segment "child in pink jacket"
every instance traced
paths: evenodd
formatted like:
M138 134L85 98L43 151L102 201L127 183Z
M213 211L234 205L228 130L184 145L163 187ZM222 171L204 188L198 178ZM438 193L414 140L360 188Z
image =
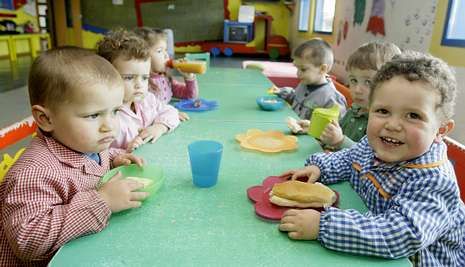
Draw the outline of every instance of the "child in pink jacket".
M169 58L167 51L167 36L162 30L144 27L140 28L136 28L134 31L137 35L144 39L149 45L151 60L151 71L149 85L149 90L161 101L165 103L169 103L172 97L184 99L198 98L198 87L195 75L192 73L184 73L178 70L184 78L185 83L176 81L166 74L166 65ZM186 113L180 112L179 117L181 121L189 119Z
M113 143L111 147L117 147L126 149L132 151L141 145L150 141L153 143L164 134L175 129L179 124L179 118L178 111L173 107L165 103L160 101L152 94L148 92L148 83L150 72L150 57L148 43L133 33L121 29L109 32L97 45L97 53L110 61L120 74L124 81L125 85L125 92L123 101L123 105L119 113L119 118L121 125L120 134Z

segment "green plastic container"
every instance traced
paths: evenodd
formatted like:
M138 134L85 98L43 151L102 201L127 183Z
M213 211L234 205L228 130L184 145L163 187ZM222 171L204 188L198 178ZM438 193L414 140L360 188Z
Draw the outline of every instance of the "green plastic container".
M121 166L113 169L108 172L102 177L101 182L102 184L106 182L111 178L120 170L124 178L129 177L137 177L144 178L152 180L152 183L147 186L143 188L138 190L139 191L148 192L152 195L158 191L161 187L163 185L164 181L163 171L161 167L154 165L145 165L142 167L140 167L135 164L125 166Z
M332 121L337 121L339 117L340 109L339 105L335 105L330 108L317 108L313 110L310 125L308 132L308 134L315 138L319 138L322 133L328 124Z

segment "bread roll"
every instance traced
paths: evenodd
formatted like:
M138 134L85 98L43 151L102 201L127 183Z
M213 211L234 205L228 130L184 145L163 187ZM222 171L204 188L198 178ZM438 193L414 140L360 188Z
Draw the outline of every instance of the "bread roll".
M275 184L270 193L270 202L280 206L305 208L308 207L320 207L331 206L336 200L336 193L328 187L320 183L309 183L297 181L286 181L286 182Z

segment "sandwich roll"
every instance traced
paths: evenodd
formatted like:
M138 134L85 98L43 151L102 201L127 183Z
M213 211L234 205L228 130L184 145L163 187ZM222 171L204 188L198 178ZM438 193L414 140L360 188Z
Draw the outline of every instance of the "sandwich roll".
M270 202L279 206L292 207L307 208L311 207L316 208L320 207L331 206L337 199L335 192L328 187L320 183L309 183L293 180L280 183L274 185L270 193Z

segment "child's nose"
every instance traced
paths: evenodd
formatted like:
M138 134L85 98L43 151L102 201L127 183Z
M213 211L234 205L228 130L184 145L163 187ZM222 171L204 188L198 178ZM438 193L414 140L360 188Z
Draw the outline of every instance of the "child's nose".
M384 126L385 128L386 129L392 131L400 131L402 129L402 125L400 120L396 118L392 117L393 118L388 119Z
M115 123L115 119L110 117L111 116L106 116L103 120L100 127L100 131L103 132L109 132L113 130Z

